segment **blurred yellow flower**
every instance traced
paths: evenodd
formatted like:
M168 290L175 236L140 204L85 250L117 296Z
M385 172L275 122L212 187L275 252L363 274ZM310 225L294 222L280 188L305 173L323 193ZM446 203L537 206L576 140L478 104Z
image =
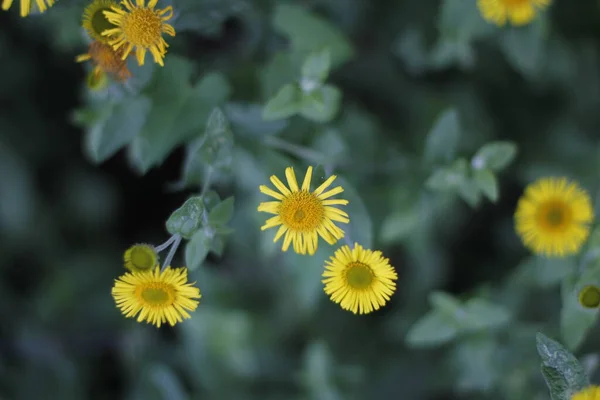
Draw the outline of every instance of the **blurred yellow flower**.
M546 8L551 2L551 0L478 0L477 4L484 19L497 25L502 27L508 19L512 25L519 26L526 25L532 21L535 17L537 12Z
M89 72L86 78L86 83L88 88L93 91L99 91L105 89L108 85L108 78L106 73L99 67L95 67L92 71Z
M550 256L562 256L575 254L579 251L589 235L589 225L593 219L593 209L588 194L575 183L569 183L566 178L543 178L529 185L518 203L515 215L516 230L526 247L530 248L535 253Z
M122 59L122 49L118 50L114 50L111 46L97 41L94 41L90 43L87 53L77 56L76 61L81 62L91 60L95 67L110 75L119 81L124 81L131 77L131 73L128 69L126 61Z
M112 294L117 306L127 318L135 317L139 313L137 321L150 323L158 327L167 322L172 326L179 322L191 318L187 311L194 311L200 303L196 300L201 298L200 292L198 288L187 282L187 268L172 269L168 267L161 272L159 266L152 271L127 273L115 280L115 284L112 290Z
M115 25L109 22L103 12L111 10L111 7L118 7L118 4L112 0L95 0L86 7L83 14L82 25L88 34L92 39L100 42L107 43L109 39L105 36L101 36L103 31L115 28Z
M571 397L571 400L600 400L600 386L592 385L575 394Z
M20 0L20 13L21 17L25 17L31 13L32 0ZM45 12L47 8L52 7L56 0L34 0L37 7L41 13ZM2 0L2 9L6 11L12 6L13 0Z
M171 19L173 15L173 8L169 6L161 10L154 10L158 0L149 0L147 8L144 4L146 0L137 0L135 5L129 0L124 0L120 3L125 7L125 11L119 7L112 7L112 11L103 11L108 20L117 27L105 31L101 34L110 38L109 42L116 50L124 46L123 59L125 59L135 47L137 61L140 66L144 64L147 49L151 51L155 62L164 67L163 59L168 45L162 36L162 32L175 37L175 31L173 27L165 22Z
M146 244L136 244L127 249L124 255L125 268L133 272L138 272L149 271L158 265L158 255L154 247Z
M293 250L299 254L305 254L314 255L318 246L318 236L322 237L326 242L332 245L344 236L344 231L335 225L334 221L345 223L350 222L347 213L332 206L349 204L347 200L329 198L344 191L340 186L324 192L336 179L335 175L330 177L314 191L310 193L310 187L313 169L309 165L301 189L298 185L294 171L291 167L286 168L285 173L289 188L274 175L269 178L279 192L275 191L263 184L259 188L261 192L276 199L277 201L262 202L258 207L258 211L277 215L266 221L261 230L280 226L274 238L275 243L285 234L282 251L286 252L293 241Z
M367 314L385 305L395 291L397 275L394 269L389 263L389 259L383 257L382 252L365 249L355 242L354 248L350 249L347 245L342 246L327 262L322 276L326 278L322 281L325 285L324 289L334 302L340 304L343 309L351 311L355 314Z

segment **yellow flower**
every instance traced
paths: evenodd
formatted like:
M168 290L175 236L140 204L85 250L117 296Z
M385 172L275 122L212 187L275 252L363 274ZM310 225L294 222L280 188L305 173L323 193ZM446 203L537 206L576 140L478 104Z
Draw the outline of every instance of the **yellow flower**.
M263 184L259 188L261 192L278 200L276 201L262 202L258 207L258 211L277 215L267 220L261 231L274 227L280 226L274 238L275 243L285 234L282 251L286 252L293 241L293 250L299 254L307 254L314 255L318 246L318 236L322 237L326 242L332 245L344 236L344 231L337 226L333 222L349 223L348 214L332 205L348 205L348 200L333 199L329 198L344 191L340 186L324 192L336 178L335 174L330 177L313 192L309 192L312 174L312 167L308 167L301 189L299 188L293 168L288 166L285 171L289 189L274 175L269 178L279 192L275 191Z
M82 25L91 38L99 42L108 43L108 38L105 36L101 36L103 31L115 28L115 25L110 22L103 13L105 11L110 11L112 7L117 7L118 5L114 0L95 0L85 8L83 15Z
M594 217L590 199L587 193L575 183L569 183L566 178L543 178L529 185L518 203L515 215L516 230L526 247L530 248L535 253L561 257L566 255L577 254L589 235L589 225Z
M478 0L477 3L480 11L484 19L499 26L505 25L507 18L514 26L521 26L530 23L534 18L538 10L542 10L550 4L552 0Z
M592 385L575 394L571 397L571 400L600 400L600 386L594 385Z
M26 17L31 11L31 4L32 0L20 0L20 13L21 17ZM45 12L47 8L51 7L57 0L34 0L40 12L41 13ZM2 0L2 9L6 11L12 6L13 0Z
M145 321L159 327L166 322L173 326L184 319L189 319L191 315L185 310L194 311L197 307L199 302L195 299L201 299L200 290L187 281L187 268L172 269L168 267L161 272L159 267L155 267L154 271L126 273L116 280L112 290L112 294L117 306L127 318L135 317L138 313L137 322Z
M101 34L110 38L109 42L115 50L125 46L123 57L124 60L135 47L138 64L143 65L147 49L151 51L155 62L164 67L163 59L168 45L162 36L162 32L175 37L174 27L164 22L171 19L173 15L173 8L169 6L161 10L154 10L158 0L150 0L147 7L144 4L146 0L137 0L135 5L129 0L124 0L120 3L127 9L125 10L119 7L112 7L112 11L103 11L110 23L115 24L116 28L106 30Z
M356 242L352 251L346 244L337 250L327 263L322 276L326 278L322 281L325 285L324 292L330 296L332 301L341 305L343 309L352 311L354 313L367 314L384 306L396 289L397 274L387 258L383 257L381 252L365 249Z
M596 308L600 306L600 288L593 285L588 285L581 289L578 296L579 302L583 307L588 308Z
M127 64L122 58L122 49L115 50L109 45L96 41L90 43L87 53L77 56L76 61L81 62L91 60L95 67L112 76L119 81L124 81L131 77L131 73L128 69Z
M148 271L154 268L158 263L158 255L154 247L146 244L136 244L127 249L124 255L125 268L133 272L139 272Z

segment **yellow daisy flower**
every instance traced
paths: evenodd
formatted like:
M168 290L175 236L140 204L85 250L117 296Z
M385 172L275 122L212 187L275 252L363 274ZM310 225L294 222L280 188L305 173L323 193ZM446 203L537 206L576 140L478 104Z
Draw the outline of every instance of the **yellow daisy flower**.
M165 22L171 19L173 15L173 8L169 6L161 10L154 10L158 0L150 0L147 7L144 4L146 0L137 0L135 5L129 0L124 0L120 3L125 7L125 11L119 7L112 7L112 11L103 11L110 23L115 24L116 28L106 30L101 34L110 38L109 42L115 50L125 46L123 56L124 60L135 47L138 64L143 65L147 49L151 51L155 62L164 67L163 59L168 45L162 36L162 32L175 37L175 31L173 27Z
M593 285L588 285L581 289L578 296L579 302L583 307L588 308L596 308L600 306L600 288Z
M478 0L477 4L483 18L489 22L493 23L499 26L505 25L507 18L514 26L520 26L528 24L533 20L537 12L546 8L551 2L551 0Z
M159 266L152 271L127 273L115 280L115 284L112 290L112 294L117 306L127 318L135 317L138 313L137 322L145 321L159 327L166 322L173 326L184 319L191 318L187 311L194 311L200 303L196 300L201 298L200 292L198 288L187 282L187 268L172 269L168 267L161 272Z
M124 255L125 268L133 272L138 272L149 271L158 265L158 255L154 247L146 244L136 244L127 249Z
M259 188L261 192L278 200L276 201L262 202L258 207L258 212L265 212L277 215L266 221L261 230L280 226L274 238L275 243L285 234L281 251L287 251L292 241L294 251L299 254L307 254L314 255L318 246L318 236L322 237L326 242L332 245L344 236L344 231L334 224L334 222L349 223L348 213L331 206L348 204L347 200L329 198L344 191L340 186L324 192L336 178L335 174L330 177L314 191L310 193L310 187L313 168L309 166L305 175L301 189L298 185L294 171L292 167L286 168L285 173L289 188L284 185L282 181L274 175L269 179L279 192L275 191L263 184Z
M83 27L91 38L99 42L108 43L108 37L101 35L105 30L114 29L115 25L108 21L107 17L102 13L105 11L110 11L112 7L118 7L118 4L112 0L95 0L86 7L83 14L82 25Z
M562 256L575 254L579 251L589 235L589 225L594 217L590 198L586 192L575 183L569 183L566 178L543 178L529 185L518 203L515 215L516 230L526 247L530 248L535 253L550 256Z
M20 0L20 16L25 17L30 14L31 10L32 0ZM35 3L40 12L41 13L45 12L47 8L52 7L56 0L35 0ZM2 0L2 9L6 11L12 6L13 0Z
M90 43L87 53L77 56L76 61L81 62L91 60L95 67L95 73L98 74L102 71L110 75L118 81L124 81L131 77L131 73L128 69L126 61L122 57L123 49L114 50L110 45L96 41Z
M322 281L325 285L324 292L330 296L332 301L341 305L343 309L351 311L355 314L367 314L384 306L396 289L397 274L394 269L389 263L389 259L383 257L382 252L365 249L355 242L354 248L350 249L347 245L342 246L327 262L322 276L326 278Z
M592 385L575 394L571 397L571 400L600 400L600 386L594 385Z

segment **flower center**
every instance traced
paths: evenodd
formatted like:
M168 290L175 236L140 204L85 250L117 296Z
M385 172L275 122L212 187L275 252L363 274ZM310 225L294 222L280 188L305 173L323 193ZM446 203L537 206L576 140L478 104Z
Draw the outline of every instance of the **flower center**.
M123 17L122 29L127 39L131 44L148 48L156 44L161 39L162 25L162 21L159 15L151 9L147 8L136 8Z
M142 288L141 289L140 297L149 305L152 306L167 306L172 304L174 300L174 295L172 287L161 283L152 283Z
M524 5L528 3L529 3L530 0L500 0L508 7L514 7Z
M562 231L570 224L572 217L571 209L561 201L551 201L542 205L538 217L539 221L542 226L547 229L557 231Z
M133 248L131 255L131 261L136 268L143 269L149 269L154 266L155 258L154 260L153 254L151 254L149 249L141 248Z
M369 288L373 280L373 274L371 268L367 265L360 262L350 262L346 271L346 280L349 286L355 289L365 289Z
M93 16L91 18L91 24L92 28L96 34L101 35L103 31L114 28L116 26L109 22L107 18L104 16L103 11L112 11L110 7L103 7L94 12Z
M320 225L324 216L324 207L321 200L315 195L307 191L301 191L299 192L294 192L282 200L279 211L281 219L285 225L294 230L305 232L314 230Z

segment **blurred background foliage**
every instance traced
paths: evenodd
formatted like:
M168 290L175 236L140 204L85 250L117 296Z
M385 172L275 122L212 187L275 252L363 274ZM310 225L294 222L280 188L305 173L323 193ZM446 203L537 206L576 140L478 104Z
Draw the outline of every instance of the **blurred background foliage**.
M85 0L62 0L44 14L21 19L16 9L0 13L0 272L0 398L5 399L370 399L548 399L534 340L538 330L561 341L581 359L593 382L598 359L597 311L581 309L575 294L586 283L600 284L600 232L594 232L582 256L554 261L529 256L513 231L512 213L524 186L541 175L565 175L578 180L598 203L600 96L600 7L597 1L557 1L528 27L499 29L482 21L474 0L436 0L377 2L354 0L182 0L160 1L158 6L174 5L176 37L170 40L164 67L129 64L134 77L124 85L113 83L104 91L89 91L84 80L89 66L74 63L74 56L85 52L88 41L79 25ZM335 250L323 243L313 258L281 252L271 232L259 232L265 218L255 210L264 197L257 188L288 166L317 166L317 180L336 172L350 202L348 238L388 255L400 276L397 293L385 308L368 316L355 316L329 301L319 282L324 260ZM123 318L110 295L113 279L122 273L122 251L135 242L158 244L169 238L164 221L190 197L202 193L202 204L215 213L177 254L173 265L188 265L204 297L193 318L174 328L157 328Z

